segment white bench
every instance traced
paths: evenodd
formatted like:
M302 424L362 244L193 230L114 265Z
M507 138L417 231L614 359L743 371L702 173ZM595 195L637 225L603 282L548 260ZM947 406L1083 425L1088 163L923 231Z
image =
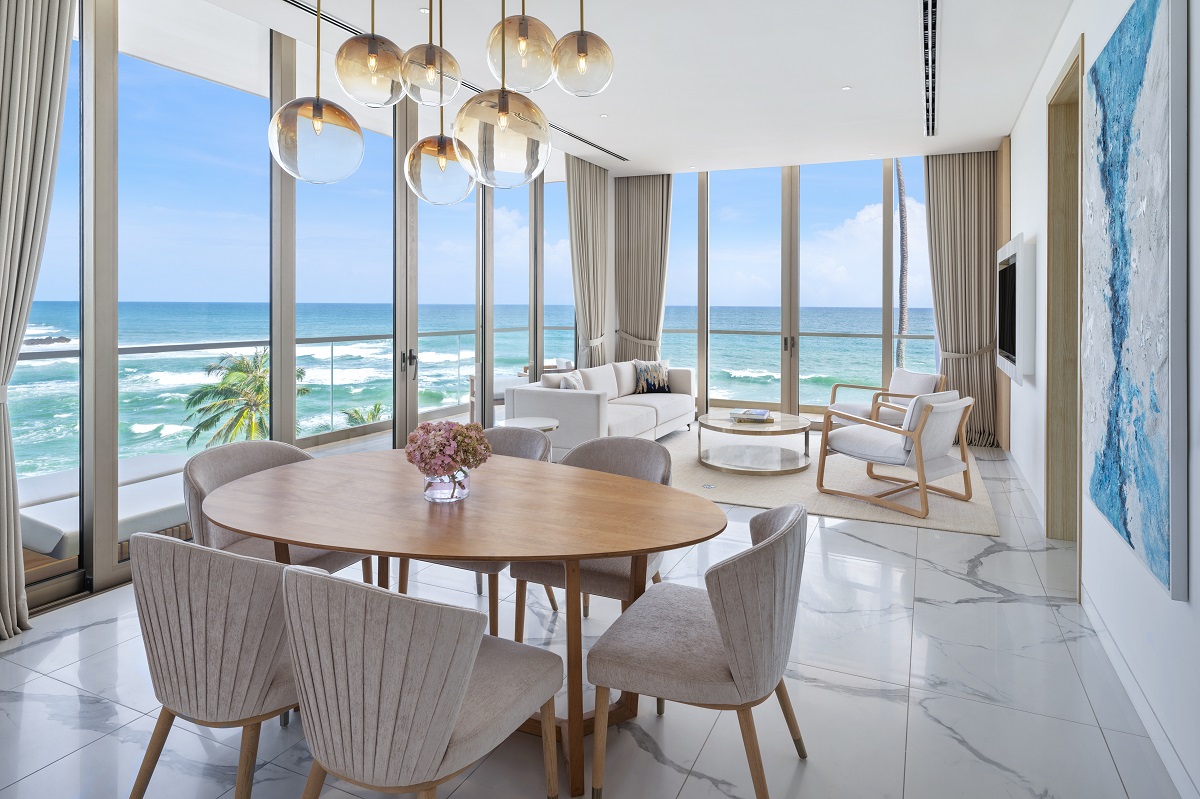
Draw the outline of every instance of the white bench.
M78 469L70 469L41 475L17 479L19 508L48 503L79 496L80 474ZM159 453L125 458L118 461L118 485L123 486L181 472L191 455Z

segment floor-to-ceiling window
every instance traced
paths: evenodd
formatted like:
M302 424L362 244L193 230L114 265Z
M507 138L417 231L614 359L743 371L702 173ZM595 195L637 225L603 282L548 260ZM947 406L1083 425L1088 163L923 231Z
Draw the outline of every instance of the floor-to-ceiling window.
M502 399L505 388L528 381L531 368L532 339L529 308L530 286L530 197L533 185L494 191L493 216L494 334L493 395ZM497 415L502 414L502 409L497 407Z
M46 512L79 523L80 374L79 370L80 322L80 67L79 42L72 42L63 122L54 191L41 267L20 357L8 387L8 404L22 514L29 513L33 522L22 519L25 530L23 554L27 584L61 575L78 567L79 535L57 535L49 524L37 521Z
M119 423L118 552L132 532L176 529L187 523L177 474L169 474L191 453L228 441L269 437L269 346L270 235L269 162L264 153L264 133L269 117L268 29L199 0L174 3L169 23L143 2L123 0L119 14L122 50L118 62L118 389ZM185 26L202 33L184 40L177 33Z
M369 109L352 101L334 81L325 79L322 95L350 110L363 128L364 152L362 164L354 174L339 183L318 185L296 181L296 302L297 436L302 438L340 429L382 423L392 418L392 298L394 265L392 228L394 219L392 115L390 109ZM302 44L297 47L298 90L304 92L315 71L314 48ZM333 75L333 57L325 52L322 63L325 76Z
M574 292L572 278L572 266L565 180L547 181L544 186L544 351L546 360L575 362L576 358Z
M878 386L882 381L883 304L882 299L883 206L881 161L864 161L800 166L799 245L799 294L800 304L798 349L800 406L813 409L827 404L834 382Z
M919 156L895 159L894 194L894 251L892 261L894 285L893 291L895 340L892 352L894 366L911 370L932 373L938 370L929 259L927 224L925 211L924 158ZM900 211L902 186L904 214Z
M672 182L671 222L669 231L667 276L661 356L675 366L696 368L697 363L697 335L698 315L697 300L698 238L697 234L698 212L698 176L695 172L675 175Z
M709 215L709 399L718 404L778 405L781 398L781 275L782 171L778 168L721 171L710 173Z

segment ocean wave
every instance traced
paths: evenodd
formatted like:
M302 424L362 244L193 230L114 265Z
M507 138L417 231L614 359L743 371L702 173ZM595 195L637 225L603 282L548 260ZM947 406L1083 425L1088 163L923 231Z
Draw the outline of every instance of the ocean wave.
M473 362L475 358L475 351L463 349L457 354L449 353L423 352L419 353L419 360L421 364L454 363L469 362Z
M334 385L344 386L348 385L355 386L362 384L380 381L390 381L392 377L392 370L369 367L354 367L334 368L332 376ZM330 374L328 370L312 370L306 372L303 385L330 385Z
M167 392L156 395L158 399L173 400L186 400L190 396L186 393L174 392Z
M842 380L844 383L844 378L840 378L836 376L823 374L814 374L810 375L799 375L800 382L819 385L832 385Z
M777 381L781 379L782 374L759 369L721 369L730 378L737 380L758 382L762 383L767 382Z
M147 382L159 387L172 387L195 386L217 382L218 378L199 371L184 372L153 371L137 377L129 377L128 380L140 382Z

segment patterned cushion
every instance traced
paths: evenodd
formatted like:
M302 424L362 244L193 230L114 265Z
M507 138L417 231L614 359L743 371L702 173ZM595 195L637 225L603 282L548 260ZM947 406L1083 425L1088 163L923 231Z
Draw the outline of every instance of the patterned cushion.
M571 372L560 374L559 388L573 390L584 390L584 384L580 372L577 370Z
M634 393L638 394L657 393L669 393L668 374L668 364L664 361L646 362L635 359L634 364L636 375L636 384Z

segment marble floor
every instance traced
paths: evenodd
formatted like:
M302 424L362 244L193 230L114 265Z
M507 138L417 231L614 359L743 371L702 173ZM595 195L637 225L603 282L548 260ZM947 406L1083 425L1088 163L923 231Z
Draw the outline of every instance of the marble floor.
M1178 796L1081 607L1074 603L1075 549L1046 540L1020 478L1001 454L978 451L979 464L999 519L999 539L829 518L811 518L792 658L785 677L811 754L805 763L797 759L778 706L769 701L755 710L772 797L1020 797L1168 799ZM33 630L0 645L0 798L127 797L159 708L148 679L131 587L126 586L38 616ZM670 704L661 718L645 700L639 717L610 733L605 794L610 797L753 797L735 714ZM183 723L171 733L148 795L173 799L232 797L240 732L199 728ZM438 793L458 799L498 799L543 796L540 741L519 733ZM263 799L299 797L310 760L299 718L286 728L264 724L254 796ZM755 510L729 506L729 529L709 543L669 554L661 569L666 580L701 585L706 568L749 546L748 520ZM431 599L486 609L486 598L475 596L473 574L416 562L411 593ZM527 641L563 653L566 627L537 588L529 592ZM596 598L584 627L585 646L599 636L619 611L617 603ZM501 634L513 634L515 583L503 580ZM332 780L322 796L343 798L384 796Z

